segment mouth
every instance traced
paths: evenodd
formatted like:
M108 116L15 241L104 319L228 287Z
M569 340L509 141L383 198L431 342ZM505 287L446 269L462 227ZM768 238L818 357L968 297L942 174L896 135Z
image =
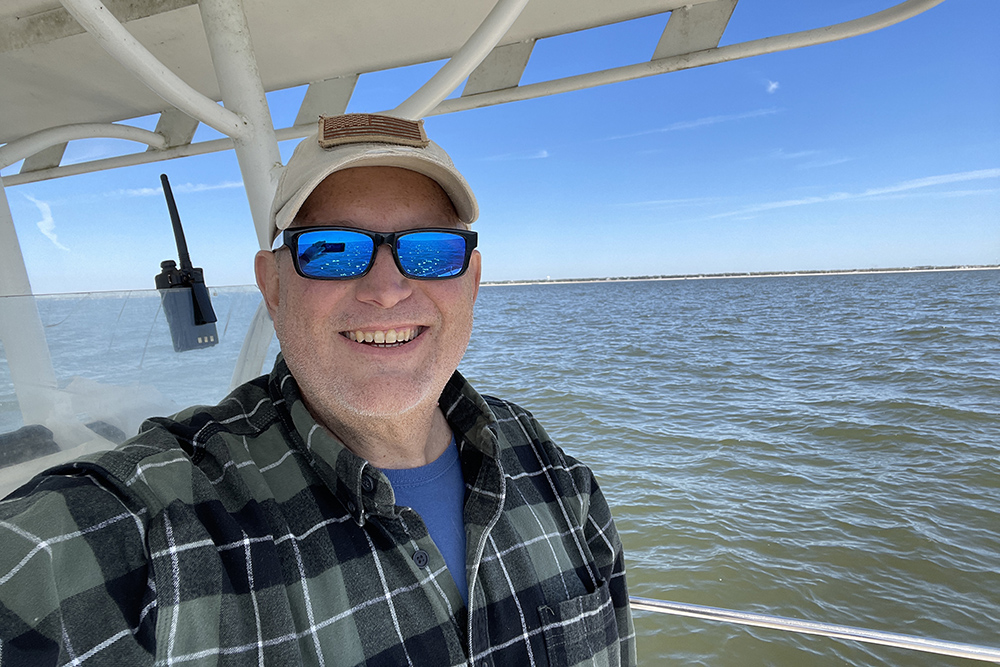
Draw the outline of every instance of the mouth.
M355 342L375 347L384 348L400 347L412 341L424 331L425 327L405 327L407 328L367 331L361 330L340 332L341 335Z

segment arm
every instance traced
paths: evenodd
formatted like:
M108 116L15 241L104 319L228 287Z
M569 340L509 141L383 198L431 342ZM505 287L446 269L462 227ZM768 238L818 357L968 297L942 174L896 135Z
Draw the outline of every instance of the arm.
M39 476L0 503L0 659L3 665L53 665L92 658L103 664L152 665L155 651L156 604L145 546L145 514L83 469L63 468L65 474Z

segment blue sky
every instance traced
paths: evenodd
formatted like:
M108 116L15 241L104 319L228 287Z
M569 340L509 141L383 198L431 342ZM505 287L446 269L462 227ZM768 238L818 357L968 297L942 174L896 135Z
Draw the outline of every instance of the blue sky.
M448 150L476 190L481 209L479 230L485 280L500 280L1000 263L1000 39L1000 4L994 0L947 0L942 5L902 24L849 40L540 99L426 119L428 134ZM229 152L10 187L6 190L34 290L38 293L151 288L160 262L176 255L158 174L170 175L193 259L213 285L251 284L255 238L235 156ZM539 42L521 83L648 60L666 21L660 16ZM891 0L843 0L835 3L792 0L742 0L722 40L725 44L831 24L886 8ZM394 107L439 67L439 63L362 76L349 111L378 111ZM123 141L91 140L70 143L64 163L138 150ZM291 124L304 88L270 95L271 110L278 127ZM296 142L285 142L281 152L287 158ZM216 134L203 126L196 139ZM155 118L138 123L151 129Z

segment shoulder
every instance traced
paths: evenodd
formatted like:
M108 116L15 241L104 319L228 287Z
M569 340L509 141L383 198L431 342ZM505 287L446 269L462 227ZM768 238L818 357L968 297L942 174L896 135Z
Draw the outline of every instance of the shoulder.
M590 504L586 500L596 489L597 485L593 474L588 466L571 455L553 441L547 432L530 411L513 402L491 396L482 396L496 419L497 435L501 459L506 475L514 480L531 479L535 485L542 484L550 487L558 496L579 498L585 507Z

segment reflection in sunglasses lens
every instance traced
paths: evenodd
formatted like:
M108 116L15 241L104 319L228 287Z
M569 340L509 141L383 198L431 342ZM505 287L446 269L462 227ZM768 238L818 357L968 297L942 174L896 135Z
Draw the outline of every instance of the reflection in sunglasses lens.
M424 232L404 235L397 241L397 250L401 265L406 273L414 277L423 278L440 278L454 276L462 271L465 255L465 239L458 235L440 232Z
M298 239L299 263L302 272L309 276L319 278L343 278L359 275L367 269L373 253L373 240L366 235L353 232L337 231L319 231L302 234Z

